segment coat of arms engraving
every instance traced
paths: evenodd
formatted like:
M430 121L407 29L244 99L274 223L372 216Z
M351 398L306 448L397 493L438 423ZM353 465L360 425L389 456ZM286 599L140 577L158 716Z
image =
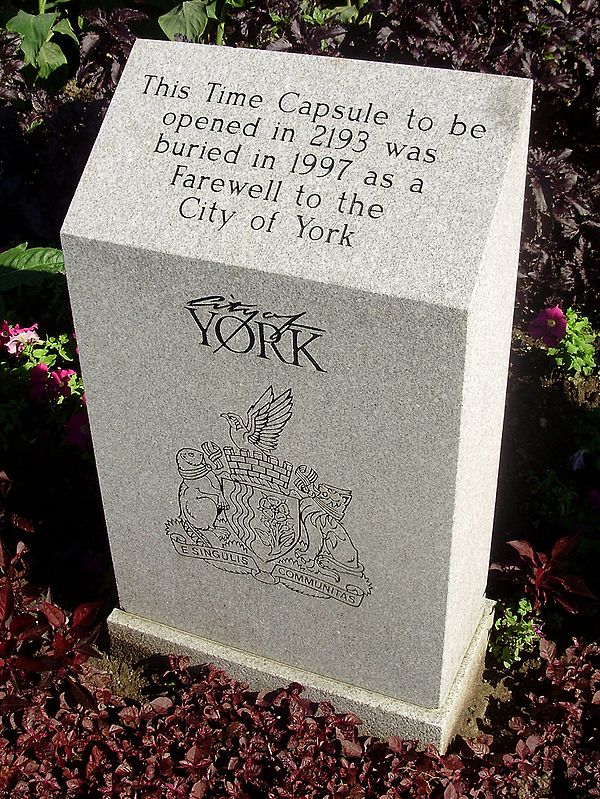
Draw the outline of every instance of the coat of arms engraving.
M344 524L344 518L352 497L351 491L322 482L315 470L305 465L295 466L272 455L293 412L293 399L291 389L277 395L270 386L249 409L245 418L234 412L225 412L220 415L229 426L230 445L221 446L212 441L204 441L199 448L183 448L176 454L176 462L181 480L179 490L179 517L167 522L166 529L176 551L181 556L198 558L221 570L249 575L266 584L279 584L300 593L326 599L334 599L356 608L371 591L371 583L365 575L357 550Z

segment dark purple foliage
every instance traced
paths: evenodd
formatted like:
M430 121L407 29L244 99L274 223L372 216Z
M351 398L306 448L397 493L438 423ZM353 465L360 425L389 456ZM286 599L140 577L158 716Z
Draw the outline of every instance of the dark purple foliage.
M485 731L472 741L456 740L454 750L442 757L435 749L395 737L384 740L362 734L354 714L337 713L329 703L309 701L298 684L270 691L254 692L211 665L189 669L186 657L155 658L147 660L147 700L142 703L114 695L107 676L89 663L97 606L89 603L78 607L71 616L33 589L26 578L22 543L12 556L0 545L0 795L27 799L123 798L166 799L259 799L401 799L411 797L438 799L492 799L525 795L581 798L600 797L600 647L576 642L559 658L555 647L545 640L540 650L547 666L538 668L536 691L513 694L508 728L497 741Z
M250 4L245 8L229 8L227 27L227 44L235 46L253 46L280 51L290 51L321 55L340 56L349 51L365 33L356 23L342 24L335 18L331 18L320 24L302 12L310 8L309 4L304 4L297 0L267 0L263 2ZM322 8L341 7L342 3L331 2L316 4ZM361 20L369 10L369 3L360 14ZM274 26L273 18L281 20Z
M35 524L31 519L23 515L20 510L14 507L11 502L11 495L12 481L4 470L0 470L0 536L6 536L12 532L17 532L20 534L24 532L30 533L35 532ZM2 561L6 563L6 556L2 556ZM2 541L2 537L0 537L0 548L3 546Z
M0 790L12 797L143 797L147 799L222 799L362 799L416 797L442 799L518 797L527 786L528 796L599 797L600 759L600 648L576 643L559 659L549 650L547 667L539 672L539 693L517 700L501 750L494 752L494 737L483 732L473 741L458 741L455 751L441 757L431 746L421 750L415 742L392 737L387 740L361 735L355 715L336 713L330 704L308 701L297 684L271 691L253 692L212 666L188 670L186 658L172 657L150 671L155 690L143 704L113 695L105 675L80 660L91 612L88 607L77 610L70 625L61 609L35 598L13 579L14 594L0 591L0 621L4 619L5 640L34 637L35 652L14 655L8 687L0 696ZM31 625L33 611L42 622L35 634Z
M26 83L21 73L24 63L21 57L19 35L6 31L0 31L0 100L8 101L25 100Z
M493 564L492 569L501 572L523 586L527 595L531 598L534 612L539 613L551 600L570 614L593 609L597 604L597 598L589 589L580 576L567 573L567 559L575 551L582 537L576 533L559 539L552 548L550 554L535 550L527 540L516 540L507 542L519 555L516 563L509 559L501 564Z
M125 64L135 38L131 30L131 24L148 18L145 14L137 10L122 8L107 10L96 8L83 14L89 24L81 41L80 50L80 63L76 79L84 86L91 86L96 94L112 93L117 85L122 70Z
M600 652L597 645L575 643L558 659L554 643L541 641L541 655L548 663L537 671L538 684L524 696L515 694L507 730L500 721L473 741L459 742L447 757L394 737L386 741L361 735L356 718L306 700L299 685L256 694L210 666L191 673L177 657L155 676L150 700L141 704L115 696L104 677L88 665L94 605L79 606L72 617L27 585L21 545L13 557L0 550L0 795L15 797L89 797L289 799L352 799L546 797L581 799L600 796ZM548 304L578 304L598 327L600 238L600 15L596 0L492 0L371 0L346 24L334 18L316 23L300 0L268 0L227 9L226 42L230 45L353 57L531 77L535 86L519 287L520 312L536 312ZM149 18L158 37L157 17L168 4L133 2L134 7L86 10L78 60L70 64L71 81L58 94L27 82L16 35L0 31L0 249L26 240L56 245L59 228L134 39L135 24ZM525 541L513 541L514 558L501 566L533 600L537 611L551 604L571 613L592 607L594 597L571 566L579 538L561 537L548 555ZM23 493L15 499L5 472L0 472L0 530L6 538L28 533L44 542L48 554L58 546L57 530L27 517ZM64 505L82 528L83 507L75 507L81 491L73 489ZM28 463L22 474L50 474L54 462L48 453L41 468ZM36 485L38 507L50 505L51 489ZM65 526L64 539L76 541L72 530ZM334 0L321 6L343 6Z
M94 651L89 647L99 630L90 626L97 614L98 606L95 602L80 606L75 610L70 626L67 614L48 599L41 599L38 591L30 585L26 577L27 569L24 559L27 550L24 544L19 543L14 554L10 556L4 544L0 541L0 713L17 706L20 710L35 704L38 693L45 690L57 679L65 679L70 683L78 668Z
M403 1L372 3L379 8L373 20L369 55L402 62L527 77L534 79L534 104L521 262L520 301L530 309L544 305L549 296L563 296L567 303L589 303L590 310L600 296L600 278L596 265L600 254L599 149L599 124L600 16L594 0L557 4L543 0L526 0L522 3L499 0L491 3L480 0L438 0L432 3Z
M535 87L531 137L530 167L527 185L519 292L520 309L532 311L551 303L587 305L587 313L595 319L600 298L600 139L599 88L600 16L596 0L574 0L555 3L544 0L493 0L436 0L432 3L408 0L372 0L364 5L353 20L343 24L335 16L317 24L300 0L269 0L241 7L227 6L226 41L230 46L251 46L506 74L533 78ZM16 117L22 126L41 120L41 131L20 141L14 127L15 117L7 119L8 134L3 145L7 177L0 168L0 196L11 210L11 218L0 238L0 247L28 239L56 242L61 221L86 156L97 124L89 125L90 112L74 108L85 126L63 143L75 157L73 165L62 159L54 161L46 143L55 133L45 123L56 115L55 99L37 89ZM135 8L97 9L85 12L86 25L75 73L79 84L102 104L91 113L101 115L112 93L133 41L132 26L150 17L155 27L150 35L161 36L156 21L159 12L153 4L138 2ZM0 102L22 97L22 78L13 35L0 39ZM56 211L48 216L46 203L32 199L49 179L45 164L58 178ZM37 180L37 171L44 171L44 178Z
M514 752L504 755L503 760L505 766L521 775L524 783L534 774L547 773L551 796L587 798L600 796L600 675L600 647L596 644L585 644L575 641L562 658L555 658L551 652L539 693L529 695L531 702L526 714L515 715L509 722L510 729L517 733L518 739Z
M0 202L3 212L0 218L0 249L25 241L54 245L59 245L59 230L107 107L134 40L130 25L147 17L143 12L129 9L97 10L84 12L89 23L81 42L79 64L75 71L79 86L72 82L59 93L52 93L42 86L26 86L20 70L24 64L15 57L17 36L0 32L0 126L3 134L0 138Z
M31 106L27 116L29 124L38 124L29 132L24 132L12 107L0 108L0 125L5 119L6 129L12 133L0 139L0 200L3 210L0 220L0 239L4 247L22 240L58 244L59 229L94 141L107 105L102 99L88 102L67 97L49 98L42 89L28 93Z

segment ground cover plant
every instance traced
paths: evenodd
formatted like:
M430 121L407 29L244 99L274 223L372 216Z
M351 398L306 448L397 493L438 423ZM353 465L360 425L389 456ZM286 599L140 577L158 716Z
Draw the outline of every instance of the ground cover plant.
M510 720L499 736L483 731L473 740L456 742L453 751L441 757L432 746L420 750L416 743L392 737L385 741L361 734L355 715L336 713L330 704L307 701L299 684L256 693L211 666L188 669L186 658L163 658L161 663L149 663L146 696L137 702L113 693L106 673L91 666L87 659L96 608L90 604L78 607L71 617L47 599L37 597L25 579L24 548L21 544L11 559L3 547L0 603L2 687L0 691L0 792L12 797L151 797L171 799L222 797L315 797L346 799L425 797L587 797L600 796L600 646L575 642L560 656L552 644L542 649L543 664L536 667L537 690L533 693L513 691Z
M600 13L594 0L493 0L311 2L224 0L91 2L30 0L3 6L0 12L0 531L0 790L5 796L50 797L370 797L584 797L600 795L600 666L598 597L600 593L600 188L599 127ZM510 74L534 78L534 101L511 367L489 590L500 602L492 636L486 677L494 689L472 740L457 739L446 757L397 738L382 741L363 736L354 717L306 701L297 685L256 694L212 668L189 671L180 659L146 670L145 693L125 698L90 656L94 625L114 605L114 591L59 240L60 225L136 35Z

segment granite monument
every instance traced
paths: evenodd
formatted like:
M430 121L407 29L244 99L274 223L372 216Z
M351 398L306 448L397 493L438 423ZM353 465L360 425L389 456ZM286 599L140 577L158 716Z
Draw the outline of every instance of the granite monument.
M478 672L491 618L485 592L505 397L527 149L532 84L524 79L319 57L141 40L134 47L63 226L62 237L98 468L120 600L109 622L115 642L194 653L197 661L212 660L259 687L294 678L313 696L333 698L341 710L356 710L372 731L420 737L445 746Z

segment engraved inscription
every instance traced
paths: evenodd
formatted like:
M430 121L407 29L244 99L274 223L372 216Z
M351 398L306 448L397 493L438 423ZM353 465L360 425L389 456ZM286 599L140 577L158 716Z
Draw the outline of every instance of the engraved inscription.
M179 517L166 523L166 530L177 553L184 557L198 558L218 569L232 573L249 575L268 585L281 585L300 593L324 599L333 599L357 608L372 588L353 542L344 524L344 518L352 499L352 492L321 481L315 470L305 465L295 466L272 455L293 413L293 396L290 388L278 395L269 386L244 416L228 410L220 415L228 425L230 445L221 446L212 441L204 441L199 448L184 448L177 453L176 461L181 481L179 489Z
M235 354L252 354L266 360L274 360L295 367L308 367L318 372L326 372L321 363L321 357L318 351L319 342L325 332L322 328L306 325L301 322L306 313L285 314L260 310L257 305L237 301L232 296L228 299L220 295L212 295L191 300L185 304L201 333L201 344L216 353L224 349Z
M230 82L216 65L200 79L196 75L185 85L164 74L146 73L139 78L139 91L147 107L153 108L155 127L147 148L163 184L168 186L170 214L187 226L227 241L234 235L258 234L257 239L288 237L295 245L351 255L356 248L374 246L382 229L388 228L397 212L399 196L415 212L426 195L446 189L440 175L455 163L480 158L492 147L493 126L463 109L431 109L429 99L401 91L392 103L363 96L349 102L347 96L294 85L293 75L286 77L284 89L275 82L249 77Z

